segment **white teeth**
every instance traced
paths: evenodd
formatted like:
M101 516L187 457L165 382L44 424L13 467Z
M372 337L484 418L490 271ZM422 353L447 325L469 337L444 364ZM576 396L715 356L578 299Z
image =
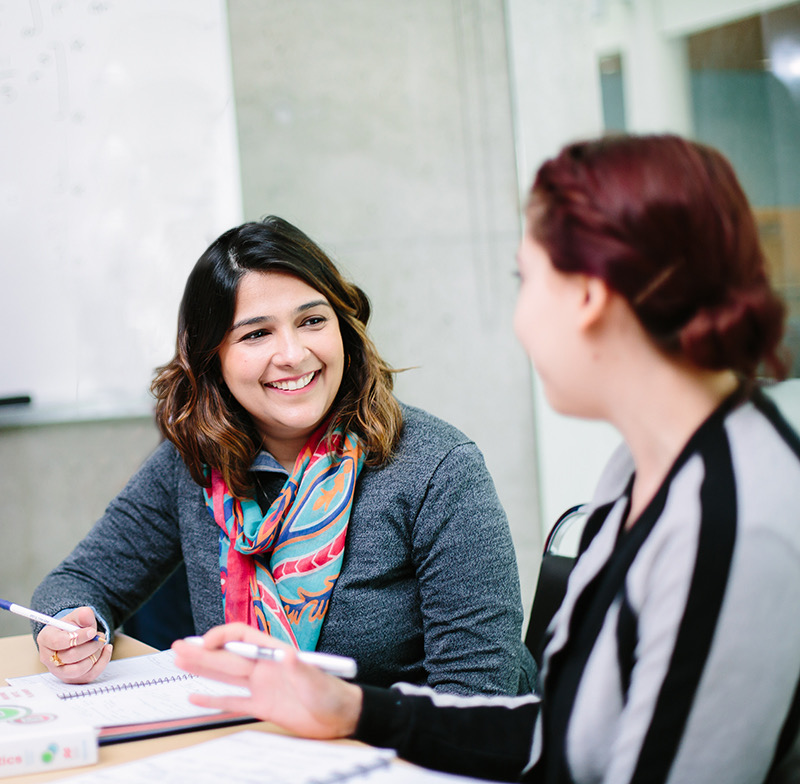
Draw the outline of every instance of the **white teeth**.
M271 382L266 385L282 390L291 391L301 389L307 386L311 381L314 378L315 372L312 372L300 378L300 379L282 382Z

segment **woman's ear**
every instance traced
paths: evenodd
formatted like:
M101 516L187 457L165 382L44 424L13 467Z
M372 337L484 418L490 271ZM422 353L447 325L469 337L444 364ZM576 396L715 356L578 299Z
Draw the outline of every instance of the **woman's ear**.
M607 285L601 278L581 274L578 281L580 298L579 305L579 327L584 330L591 329L600 323L610 304L611 292Z

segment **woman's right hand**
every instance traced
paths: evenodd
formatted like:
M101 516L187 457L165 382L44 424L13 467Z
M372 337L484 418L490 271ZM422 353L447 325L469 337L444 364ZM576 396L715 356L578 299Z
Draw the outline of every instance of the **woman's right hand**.
M274 723L296 734L311 738L324 739L348 737L355 731L362 708L363 693L359 687L327 674L315 667L299 661L293 648L245 624L237 623L212 628L203 638L202 647L180 640L173 643L177 666L195 674L249 689L250 697L192 695L191 702L202 706L243 713ZM262 646L285 649L287 655L280 661L256 661L244 658L224 649L225 642L242 641Z
M52 674L66 683L88 683L97 678L104 670L111 658L113 646L105 643L104 638L94 640L98 633L95 615L91 608L81 606L60 619L82 628L75 632L67 632L52 626L43 626L37 637L40 660Z

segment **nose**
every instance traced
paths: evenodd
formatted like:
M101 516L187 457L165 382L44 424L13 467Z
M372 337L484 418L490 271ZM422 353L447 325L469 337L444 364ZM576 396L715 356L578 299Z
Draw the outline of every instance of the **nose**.
M273 361L277 364L285 366L293 366L299 364L304 358L306 349L297 331L292 329L284 330L279 334L277 343L273 357Z

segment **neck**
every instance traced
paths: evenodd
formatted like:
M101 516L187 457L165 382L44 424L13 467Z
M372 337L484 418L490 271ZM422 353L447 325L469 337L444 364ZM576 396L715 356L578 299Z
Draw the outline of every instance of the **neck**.
M301 450L306 442L305 438L290 440L269 439L264 438L262 445L290 475L293 471L296 460Z
M639 366L637 373L638 379L622 383L609 420L619 430L631 451L636 469L630 509L627 525L632 525L656 493L675 460L696 430L737 387L738 380L732 371L705 371L679 363L661 361L646 369Z

